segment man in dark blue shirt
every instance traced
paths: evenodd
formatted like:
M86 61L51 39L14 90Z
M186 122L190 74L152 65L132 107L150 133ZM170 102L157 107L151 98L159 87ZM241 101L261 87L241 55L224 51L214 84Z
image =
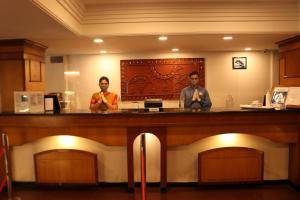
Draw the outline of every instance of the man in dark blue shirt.
M180 96L180 107L196 109L207 109L211 107L212 105L209 95L207 90L199 85L199 75L197 71L194 71L189 74L189 78L191 83L191 85L182 89Z

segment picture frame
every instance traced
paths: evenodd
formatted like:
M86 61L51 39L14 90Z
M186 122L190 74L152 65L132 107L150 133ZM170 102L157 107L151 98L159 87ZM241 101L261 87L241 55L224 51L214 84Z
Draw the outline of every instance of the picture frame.
M287 98L289 90L289 88L287 87L275 87L273 93L271 101L271 105L278 105L285 106L285 102Z
M42 91L14 91L14 109L15 113L43 113L44 111L44 92Z
M235 69L247 69L247 57L232 57L232 68Z
M44 95L44 106L45 112L50 112L59 113L60 111L60 106L59 101L57 95L51 94L46 94L48 95Z

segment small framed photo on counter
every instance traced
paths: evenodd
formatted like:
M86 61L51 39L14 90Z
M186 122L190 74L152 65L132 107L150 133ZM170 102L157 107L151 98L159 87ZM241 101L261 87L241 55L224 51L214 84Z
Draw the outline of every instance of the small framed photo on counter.
M247 69L247 57L232 57L232 65L233 69Z
M289 89L288 87L275 87L273 93L273 95L271 101L271 105L280 105L284 106L288 95Z
M57 95L49 94L45 95L44 94L44 98L45 112L50 112L59 113L60 111L60 107Z

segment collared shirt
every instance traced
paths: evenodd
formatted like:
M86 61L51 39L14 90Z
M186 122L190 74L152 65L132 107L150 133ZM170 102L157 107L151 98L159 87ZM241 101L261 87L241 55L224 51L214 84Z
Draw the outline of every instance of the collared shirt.
M197 108L195 109L202 108L210 108L212 105L208 92L206 89L200 86L198 86L194 88L191 86L189 86L182 89L180 96L180 101L183 101L184 103L184 108ZM200 102L198 101L192 101L193 95L196 89L203 94L202 95Z

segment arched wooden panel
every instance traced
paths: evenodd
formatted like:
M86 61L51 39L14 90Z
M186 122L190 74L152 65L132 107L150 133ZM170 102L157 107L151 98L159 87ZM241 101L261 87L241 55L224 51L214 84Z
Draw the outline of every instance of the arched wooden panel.
M198 154L199 170L198 175L199 179L198 180L199 184L229 183L252 182L259 182L263 181L264 152L255 149L242 147L224 147L205 151Z
M54 184L97 184L97 155L89 152L77 150L63 149L59 149L57 150L51 150L38 153L34 155L35 167L36 181L37 183Z

